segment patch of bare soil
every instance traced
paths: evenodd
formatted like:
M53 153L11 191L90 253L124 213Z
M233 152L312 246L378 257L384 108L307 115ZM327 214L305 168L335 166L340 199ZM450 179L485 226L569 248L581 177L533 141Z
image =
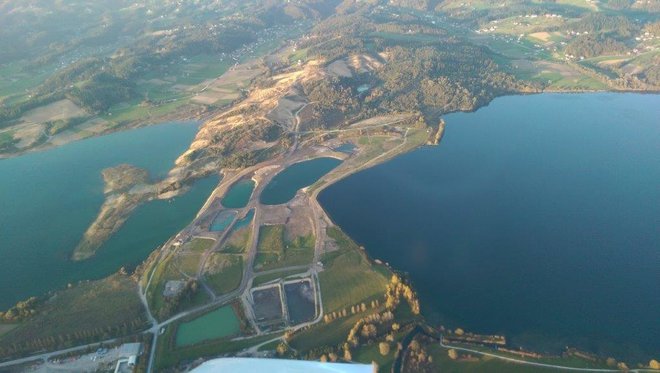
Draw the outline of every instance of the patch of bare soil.
M74 129L66 130L50 138L48 142L57 146L103 133L107 130L110 123L102 118L93 118L79 125Z
M290 211L289 216L285 224L285 239L291 241L298 237L303 237L313 233L312 228L312 213L307 201L309 200L304 193L298 193L296 197L288 204Z
M401 114L396 114L372 117L355 123L351 125L352 128L371 127L371 126L384 125L390 123L396 123L410 118L413 115L409 113L405 113Z
M351 68L359 73L364 73L373 71L382 68L383 64L379 58L366 54L359 55L354 55L348 58L348 63Z
M302 83L309 80L315 80L323 78L326 74L320 61L310 61L300 68L292 68L263 80L258 86L251 89L246 98L203 124L190 147L176 162L178 168L187 169L191 172L197 173L199 168L217 168L223 154L233 154L247 150L255 141L260 139L254 135L267 126L283 125L275 121L292 124L295 119L295 111L302 105L297 88Z
M333 62L326 67L330 75L337 77L352 77L353 75L347 64L346 60L342 59Z
M265 72L264 68L251 62L250 64L240 65L229 70L216 79L208 80L193 88L193 90L198 90L199 93L192 98L192 101L200 104L211 105L220 102L225 102L237 100L241 97L241 90L247 88L252 80Z
M267 114L267 118L281 126L283 126L289 130L293 130L295 123L295 114L305 103L304 99L297 94L297 90L294 90L293 94L285 97L279 100L277 106Z
M36 108L25 113L21 119L25 122L30 123L44 123L49 121L62 120L77 117L81 117L87 115L87 112L68 99L65 99L58 101Z
M290 208L286 205L265 205L261 207L262 212L261 215L262 216L261 221L262 225L281 225L286 224L292 212Z
M582 75L580 72L565 64L557 63L546 61L539 61L535 63L535 64L541 72L553 72L561 74L565 79L579 79Z
M19 149L27 148L36 144L41 138L44 134L45 129L44 125L38 124L21 124L23 125L18 125L16 130L14 133L14 139L19 141L14 145Z

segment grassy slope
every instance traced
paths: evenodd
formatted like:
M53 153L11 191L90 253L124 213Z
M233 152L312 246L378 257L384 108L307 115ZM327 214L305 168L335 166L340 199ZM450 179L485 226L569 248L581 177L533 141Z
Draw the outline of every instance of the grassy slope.
M94 333L99 335L93 338L99 340L119 335L123 331L130 332L141 328L146 325L145 313L137 293L136 284L128 277L115 275L106 279L84 283L61 292L46 303L37 315L3 335L0 339L0 345L28 342L32 340L69 335L73 337L78 333L81 337L86 333ZM121 326L128 325L123 329L114 332L107 329ZM68 342L63 342L59 347L66 347Z
M184 280L186 279L179 271L176 265L176 259L171 255L159 262L156 266L150 287L147 292L146 298L153 313L157 319L160 311L165 305L166 301L163 293L167 281L172 280ZM208 299L207 293L201 289L200 289L189 299L184 299L179 305L177 311L182 311L205 303Z
M243 274L243 258L237 255L223 254L216 253L213 255L222 256L231 263L217 273L206 275L207 284L215 290L217 294L225 294L230 292L239 287Z
M325 269L319 274L324 311L327 314L382 296L390 274L386 268L377 268L370 264L365 255L354 242L336 227L328 228L328 233L337 243L340 249L325 255L322 259ZM309 329L296 334L293 339L289 342L292 347L302 352L308 351L316 347L327 346L336 346L344 341L348 332L352 327L364 314L359 313L338 319L328 324L322 322ZM368 313L374 312L370 307Z
M188 244L187 243L186 253L178 257L177 260L179 269L190 276L195 276L199 268L199 262L203 253L213 245L214 241L209 239L196 238Z
M322 259L325 270L319 274L324 308L326 313L343 309L383 294L388 281L388 272L386 268L376 269L368 260L365 254L359 249L355 243L336 227L328 228L328 235L337 241L340 249L325 255Z

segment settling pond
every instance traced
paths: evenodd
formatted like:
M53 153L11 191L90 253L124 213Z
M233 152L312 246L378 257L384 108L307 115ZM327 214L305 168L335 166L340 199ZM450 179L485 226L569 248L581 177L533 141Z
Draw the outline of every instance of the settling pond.
M313 320L315 315L315 301L313 289L309 280L308 280L287 284L284 285L285 296L289 318L289 321L294 325Z
M228 228L234 220L236 216L236 211L230 210L225 210L218 213L211 224L210 231L221 232Z
M226 194L221 201L222 205L227 208L242 208L246 206L251 196L255 186L255 182L250 179L243 179L245 180L240 180L234 184Z
M250 225L254 217L254 209L250 209L244 218L240 219L234 224L233 229L235 231L239 230Z
M439 147L425 147L344 179L320 193L320 201L336 223L368 250L371 256L389 262L396 269L408 272L421 297L423 312L433 320L454 327L459 326L475 332L505 334L515 344L544 351L561 351L567 344L611 356L647 361L660 351L660 95L598 93L594 94L549 94L500 98L476 112L446 115L447 127Z
M264 189L260 197L261 204L270 205L276 205L288 202L295 197L297 191L314 183L327 173L336 167L341 164L341 160L329 157L321 157L293 164L282 171L275 176Z
M227 305L197 318L191 321L179 324L176 335L176 345L177 347L195 344L206 340L215 339L236 335L240 332L240 326L239 321L231 305Z
M104 200L101 170L122 163L129 163L149 170L152 179L163 177L172 166L175 159L186 150L198 129L198 123L168 123L108 135L72 143L51 150L0 160L0 309L4 309L29 296L37 296L82 279L98 279L115 272L122 266L132 266L141 262L157 246L161 244L191 221L219 180L216 176L197 182L188 193L169 201L152 201L138 207L122 228L101 247L94 258L81 262L70 262L69 256L87 228L95 218Z

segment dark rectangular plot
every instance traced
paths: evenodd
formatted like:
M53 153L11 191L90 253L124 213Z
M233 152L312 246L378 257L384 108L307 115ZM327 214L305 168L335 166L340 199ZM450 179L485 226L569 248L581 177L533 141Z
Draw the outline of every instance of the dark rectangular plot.
M291 324L297 324L307 322L313 320L316 312L315 307L315 300L314 291L309 281L303 281L301 282L293 283L284 285L288 313Z
M280 293L279 287L275 286L268 288L254 291L252 295L254 302L254 308L255 316L258 322L263 321L267 321L279 319L283 317Z

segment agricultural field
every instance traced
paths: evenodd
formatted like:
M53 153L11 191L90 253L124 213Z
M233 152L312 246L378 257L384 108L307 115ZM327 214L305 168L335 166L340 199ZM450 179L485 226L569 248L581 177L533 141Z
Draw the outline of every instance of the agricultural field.
M259 242L257 248L257 255L255 261L255 269L261 271L298 265L310 264L314 253L314 239L313 235L301 237L297 237L291 241L286 240L285 235L285 225L273 225L271 226L261 226L259 234Z

